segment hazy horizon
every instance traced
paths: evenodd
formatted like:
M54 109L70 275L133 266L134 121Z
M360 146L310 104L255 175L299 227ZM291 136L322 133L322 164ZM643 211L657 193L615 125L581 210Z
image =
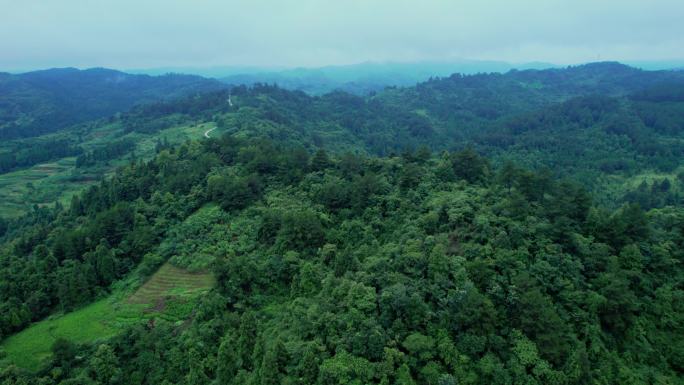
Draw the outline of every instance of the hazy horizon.
M58 67L136 69L171 67L227 67L304 68L372 62L404 62L466 60L490 60L514 63L542 62L566 65L598 61L684 61L684 4L674 0L593 2L588 0L529 0L515 3L496 0L482 4L471 1L424 0L330 1L326 0L238 1L203 0L196 2L149 0L142 3L130 0L91 2L68 0L57 2L1 0L0 33L11 38L0 40L0 70L13 72Z
M684 60L644 60L636 61L602 60L560 64L540 61L518 62L511 62L494 60L460 59L462 60L442 61L364 61L347 64L331 64L316 66L275 66L241 65L181 66L158 66L134 68L126 68L110 66L78 66L72 65L23 68L0 68L0 73L20 74L44 70L74 68L80 70L84 70L100 68L109 69L134 74L160 75L169 73L192 74L208 77L213 77L254 74L283 73L301 70L303 71L316 70L343 69L364 66L366 65L378 67L377 71L381 71L381 67L399 66L399 67L440 65L446 67L450 65L456 68L465 65L475 69L480 65L484 68L483 72L506 72L510 69L540 69L563 68L601 62L616 62L645 70L659 70L684 69ZM498 64L503 70L499 71L493 70L487 71L487 68Z
M516 66L556 67L560 67L587 64L587 62L561 64L537 61L521 62L510 62L498 60L455 59L442 61L436 60L394 61L390 60L382 61L376 61L366 60L357 62L340 64L334 63L318 65L275 65L271 66L265 65L236 65L228 64L206 65L181 65L177 66L171 65L132 67L73 65L39 67L25 68L12 68L6 69L0 68L0 72L20 73L50 69L73 68L84 70L98 68L104 68L133 73L143 73L162 72L168 70L208 71L215 70L226 70L234 74L245 73L272 72L342 68L368 65L373 66L396 66L429 65L451 65L456 66L466 64L496 64ZM684 64L684 60L675 62Z
M309 70L331 68L340 68L367 65L379 66L390 65L432 65L436 64L445 65L473 64L482 63L497 63L515 66L537 65L541 66L558 67L586 64L590 62L566 63L560 64L540 61L514 62L499 60L459 59L451 60L429 60L399 61L389 60L379 61L365 60L348 63L332 63L317 65L268 65L250 64L240 65L227 63L211 65L167 65L132 67L109 66L103 65L93 66L83 65L44 66L20 68L0 68L0 72L19 73L49 69L74 68L81 70L100 68L112 69L130 73L153 71L162 71L168 69L209 70L213 69L234 71L236 73L248 73L260 71L267 72L272 72L298 70ZM684 60L674 62L684 64Z

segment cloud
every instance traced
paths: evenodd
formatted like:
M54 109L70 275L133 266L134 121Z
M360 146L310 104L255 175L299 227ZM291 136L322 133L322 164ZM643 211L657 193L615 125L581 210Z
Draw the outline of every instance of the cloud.
M350 63L368 60L382 61L439 60L458 58L480 58L505 60L517 62L539 60L561 63L572 63L601 59L632 60L665 59L684 59L684 3L679 0L520 0L467 1L463 0L204 0L187 1L171 0L51 0L0 0L0 68L34 68L70 65L74 66L143 67L165 66L260 65L309 66Z

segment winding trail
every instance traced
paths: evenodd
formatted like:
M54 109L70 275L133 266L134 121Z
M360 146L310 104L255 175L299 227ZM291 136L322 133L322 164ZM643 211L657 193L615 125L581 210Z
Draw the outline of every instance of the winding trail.
M209 133L215 130L218 127L214 127L210 129L206 131L205 130L204 137L206 138L210 138ZM231 106L232 108L233 104L231 99L231 95L229 94L227 102L228 102L229 106Z
M218 127L214 127L208 130L204 133L205 138L210 138L209 133L217 128Z

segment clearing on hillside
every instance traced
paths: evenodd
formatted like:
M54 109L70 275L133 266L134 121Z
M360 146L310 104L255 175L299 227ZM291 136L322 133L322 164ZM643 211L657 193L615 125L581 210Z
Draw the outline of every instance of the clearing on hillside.
M210 273L192 273L186 270L175 267L168 263L166 263L142 286L126 301L131 304L143 304L157 307L161 302L174 297L179 298L190 297L194 295L207 290L212 287L214 283L213 278Z
M215 284L211 273L192 273L166 263L143 285L130 296L126 298L122 292L112 294L111 296L69 313L38 322L20 332L5 339L0 345L0 351L6 352L6 358L0 358L0 368L9 363L13 363L22 368L30 370L38 370L46 359L50 357L52 344L59 338L65 338L75 343L91 343L111 337L117 334L127 326L157 317L172 322L177 322L189 318L197 295L210 289Z

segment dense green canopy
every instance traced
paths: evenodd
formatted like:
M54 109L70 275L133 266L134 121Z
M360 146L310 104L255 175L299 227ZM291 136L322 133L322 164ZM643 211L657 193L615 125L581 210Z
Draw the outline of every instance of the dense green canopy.
M232 90L233 107L222 92L172 102L142 106L115 119L129 131L161 132L170 119L216 121L224 136L173 146L160 142L151 161L134 161L72 199L70 206L36 207L23 217L0 223L0 339L57 312L71 312L128 284L132 277L149 276L165 261L192 271L212 271L217 285L193 303L184 321L159 319L127 326L116 336L83 345L62 338L53 345L51 357L37 371L25 371L0 355L2 384L602 384L681 384L684 370L684 208L682 204L682 101L680 84L656 85L622 66L612 82L564 81L574 70L535 74L538 87L526 82L529 73L439 79L409 89L391 89L366 99L338 92L316 98L266 85ZM109 160L129 145L123 138L109 149L81 154L81 168ZM643 181L632 188L610 184L617 177ZM588 76L601 69L588 67L578 73ZM602 95L585 95L586 87Z

